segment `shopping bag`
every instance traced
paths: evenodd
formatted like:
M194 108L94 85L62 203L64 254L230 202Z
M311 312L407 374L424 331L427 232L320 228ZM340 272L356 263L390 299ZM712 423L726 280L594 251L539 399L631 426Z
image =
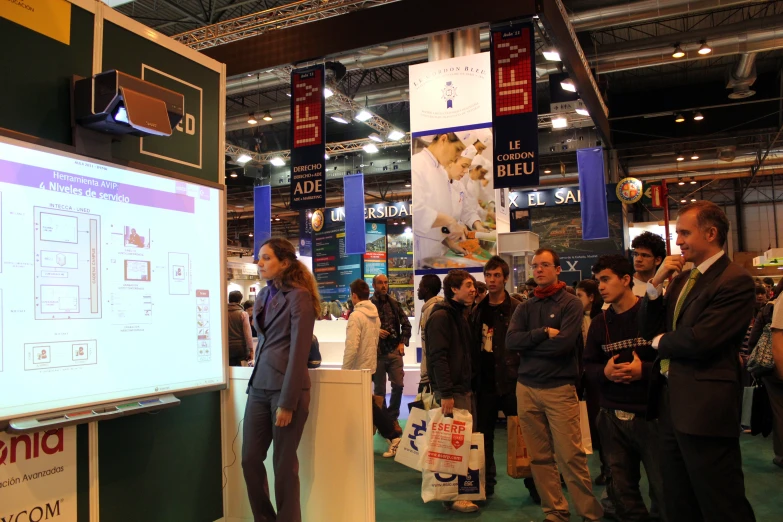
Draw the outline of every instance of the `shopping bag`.
M592 440L591 435L586 401L579 401L580 417L580 427L583 447L586 454L592 454L593 452Z
M402 435L402 440L399 446L395 457L395 461L420 472L422 469L419 463L421 450L425 443L425 435L427 430L428 420L427 412L418 408L413 408L410 413Z
M420 468L424 470L446 474L467 475L473 419L468 410L453 408L453 417L446 417L442 412L441 407L428 411L428 424L425 439L424 449L420 450Z
M422 475L422 498L424 502L439 501L469 500L473 501L486 499L486 466L484 452L484 438L482 433L471 433L471 439L468 472L464 477L454 474L447 474L424 471Z
M522 435L521 428L518 416L508 416L507 421L508 444L507 447L507 471L509 476L513 478L532 478L532 473L530 466L530 458Z
M772 352L771 325L766 324L760 337L756 345L751 352L746 365L748 371L755 377L760 377L771 373L774 369L774 360Z
M418 408L427 411L433 408L439 407L440 405L436 399L430 385L426 384L417 395L414 400L408 404L409 412L414 408Z

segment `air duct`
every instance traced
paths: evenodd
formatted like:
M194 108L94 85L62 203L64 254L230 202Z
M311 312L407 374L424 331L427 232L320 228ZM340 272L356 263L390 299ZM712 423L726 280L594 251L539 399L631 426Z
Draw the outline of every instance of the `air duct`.
M756 93L750 88L756 80L756 71L755 64L757 53L742 53L735 67L730 73L726 88L734 89L728 96L731 99L741 99L753 96Z

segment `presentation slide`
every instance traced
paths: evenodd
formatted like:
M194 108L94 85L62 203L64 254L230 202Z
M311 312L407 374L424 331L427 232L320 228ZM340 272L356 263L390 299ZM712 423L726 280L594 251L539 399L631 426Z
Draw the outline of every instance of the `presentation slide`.
M218 189L115 166L0 137L0 422L126 400L226 384L222 347L223 284L221 280L223 192Z

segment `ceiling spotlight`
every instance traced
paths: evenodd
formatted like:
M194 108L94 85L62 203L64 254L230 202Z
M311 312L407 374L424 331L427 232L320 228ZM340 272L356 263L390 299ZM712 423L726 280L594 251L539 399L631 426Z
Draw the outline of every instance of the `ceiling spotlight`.
M677 59L685 57L685 53L682 49L679 44L676 44L675 47L673 54L672 52L672 57Z
M698 49L698 54L702 55L706 55L712 52L712 50L706 42L705 40L702 40L699 50Z
M695 112L693 119L696 121L700 121L704 119L704 117L702 113L697 111L698 112Z
M565 128L568 124L567 120L564 116L560 116L552 119L551 121L553 129Z
M556 49L552 48L547 50L543 51L543 55L546 60L553 61L561 61L561 59L559 53Z
M369 139L378 143L380 143L384 141L382 137L376 133L373 133L368 136Z
M411 184L410 183L406 183L404 186L407 188L410 188L411 186Z
M551 174L552 170L548 168L544 170L544 173L547 174Z
M393 141L397 141L404 137L405 135L406 134L396 129L393 129L387 136L388 140Z
M249 233L248 235L249 237L253 237L253 233Z
M685 159L684 155L680 153L677 153L676 161L684 161Z
M587 109L583 108L579 107L581 108L576 108L575 111L578 114L584 116L589 116L589 111L588 113Z
M370 143L363 146L364 151L368 153L377 153L379 150L375 144L371 143Z
M678 180L678 185L681 186L682 186L686 183L681 179Z
M324 159L327 160L331 159L330 158L329 154L327 153L324 154Z
M275 166L284 166L285 164L285 160L277 156L270 159L270 163Z
M364 168L366 165L363 163L362 162L359 166L360 168Z
M285 95L290 98L292 97L292 94L290 92L286 92Z
M372 113L366 110L367 109L363 109L358 113L356 114L354 118L358 121L363 122L367 121L373 117Z
M236 160L236 163L243 165L250 161L252 158L250 155L242 153Z
M326 87L323 89L324 98L327 99L334 95L334 93L330 88Z
M687 204L687 200L683 199L681 199L680 202L681 203L685 204L686 202Z
M247 121L248 124L253 125L257 124L258 122L255 117L254 113L250 113L249 117Z
M330 118L337 122L343 124L347 124L350 122L340 113L336 113L330 116L332 117Z
M685 120L684 116L680 113L677 113L675 117L675 122L677 123L681 123L685 121Z
M689 201L691 202L692 202L692 203L697 201L697 199L695 198L693 198Z
M690 184L693 185L697 184L697 180L696 182L695 179L691 179Z
M282 219L278 216L277 216L273 219L276 221L280 221Z
M690 159L693 160L698 160L699 158L699 156L697 152L695 150L692 154Z
M273 118L272 117L269 110L266 110L262 118L265 121L272 121Z
M238 175L234 172L233 171L230 175L231 178L236 178Z
M576 86L572 79L571 78L567 78L560 82L560 84L562 89L571 92L576 92Z

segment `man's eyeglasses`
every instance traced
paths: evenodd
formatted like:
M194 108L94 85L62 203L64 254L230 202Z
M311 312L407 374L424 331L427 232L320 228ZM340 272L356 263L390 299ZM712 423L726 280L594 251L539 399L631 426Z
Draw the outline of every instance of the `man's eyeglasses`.
M632 252L631 254L634 258L638 257L645 258L652 258L655 257L651 254L646 253L642 252Z
M551 263L548 263L544 262L546 263L535 264L531 264L530 266L532 270L537 270L538 268L547 269L554 267L555 265Z

